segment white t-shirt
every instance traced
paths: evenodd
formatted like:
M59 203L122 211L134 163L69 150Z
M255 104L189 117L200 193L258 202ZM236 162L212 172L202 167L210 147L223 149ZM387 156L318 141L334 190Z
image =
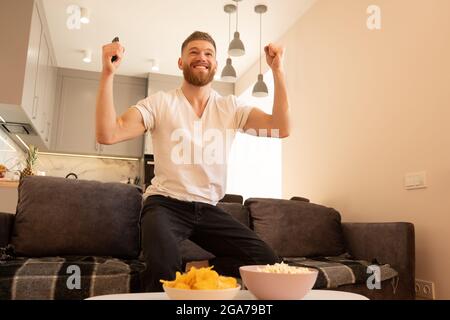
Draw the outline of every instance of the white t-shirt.
M144 197L157 194L167 196L181 200L203 202L215 205L225 195L227 174L227 161L229 152L237 130L242 129L245 125L252 107L244 106L232 95L225 97L220 96L216 91L212 90L205 109L200 119L180 88L167 92L158 92L138 102L135 107L140 111L145 127L151 134L155 160L154 176L150 185L145 192Z

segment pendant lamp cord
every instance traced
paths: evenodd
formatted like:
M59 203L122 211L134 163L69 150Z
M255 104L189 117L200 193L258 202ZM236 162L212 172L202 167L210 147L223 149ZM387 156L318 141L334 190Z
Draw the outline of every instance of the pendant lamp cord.
M232 43L231 42L231 13L229 13L229 40L228 44ZM228 58L230 58L230 54L228 52Z
M236 33L238 30L238 13L239 9L238 11L239 2L237 0L236 5Z
M260 14L260 51L261 51L262 47L262 14ZM260 75L262 72L262 64L261 59L262 61L262 56L261 52L260 53L259 65L260 69Z

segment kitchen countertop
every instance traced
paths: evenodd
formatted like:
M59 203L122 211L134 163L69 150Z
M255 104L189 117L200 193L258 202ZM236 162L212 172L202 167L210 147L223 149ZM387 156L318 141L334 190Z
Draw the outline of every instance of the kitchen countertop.
M0 179L0 187L6 187L13 188L17 188L19 184L19 181L15 180L12 180Z

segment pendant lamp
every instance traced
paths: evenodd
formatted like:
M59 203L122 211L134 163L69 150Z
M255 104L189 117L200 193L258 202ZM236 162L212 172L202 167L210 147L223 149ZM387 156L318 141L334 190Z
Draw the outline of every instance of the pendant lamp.
M226 64L222 71L221 76L221 80L231 82L236 80L237 78L236 72L232 64L232 60L229 55L227 59ZM229 4L224 6L224 10L229 16L229 38L228 43L230 43L231 33L231 14L235 12L236 12L236 6L233 4Z
M228 52L230 56L234 56L238 57L239 56L243 56L245 53L245 48L243 43L240 38L240 34L238 31L238 3L243 0L232 0L236 2L236 30L234 34L234 38L233 39L229 45Z
M267 97L268 95L268 88L263 79L261 60L262 58L260 53L259 63L259 73L256 84L254 86L253 90L252 95L256 97ZM267 6L265 5L259 5L255 6L255 12L259 14L260 14L260 52L262 51L262 14L263 14L268 11L267 10Z

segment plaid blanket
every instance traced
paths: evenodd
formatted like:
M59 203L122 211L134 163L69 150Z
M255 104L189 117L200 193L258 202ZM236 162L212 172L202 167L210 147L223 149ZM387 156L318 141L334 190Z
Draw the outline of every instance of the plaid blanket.
M37 299L41 300L66 299L84 299L92 296L108 294L140 292L140 273L146 268L144 263L134 260L120 260L115 258L101 257L60 257L38 258L14 258L4 253L0 262L0 299Z
M364 260L355 260L348 254L342 254L344 255L333 257L297 258L284 258L283 262L292 266L307 267L317 269L319 272L318 277L313 289L336 288L340 286L351 284L359 284L366 283L370 276L373 278L375 268L379 270L379 282L392 279L395 292L396 284L398 281L398 272L387 264L380 264L375 260L370 263Z
M20 258L14 256L13 248L3 248L0 252L0 300L19 299L83 299L94 296L108 294L141 292L142 274L145 269L145 264L137 260L123 260L107 257L95 257L91 256L79 257ZM395 291L395 280L398 280L398 273L388 265L380 265L375 260L371 263L361 260L355 260L346 255L335 257L318 257L313 259L301 258L283 258L284 262L290 265L314 268L320 271L314 289L329 288L336 288L343 285L365 283L372 274L367 272L368 266L373 265L378 266L380 271L380 281L392 279Z

